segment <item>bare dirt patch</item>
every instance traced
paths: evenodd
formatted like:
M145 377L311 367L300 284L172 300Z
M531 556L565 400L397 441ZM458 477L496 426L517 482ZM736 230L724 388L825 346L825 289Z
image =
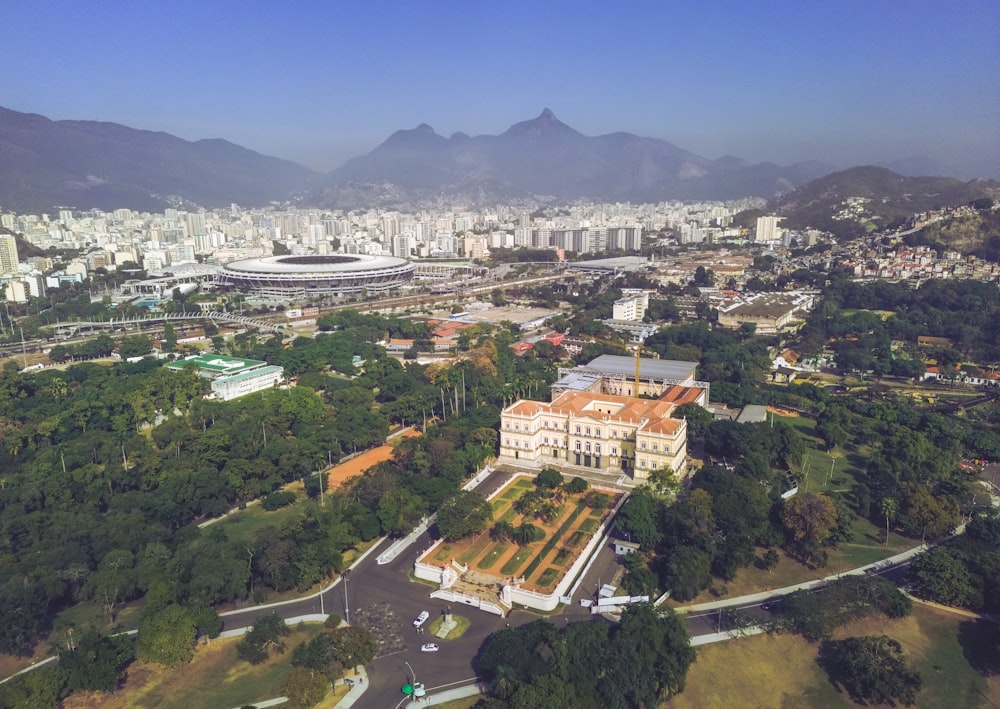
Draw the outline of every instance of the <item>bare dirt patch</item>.
M391 458L394 450L394 444L386 444L367 451L349 460L339 464L329 469L327 480L328 490L334 490L351 478L361 475L368 469ZM420 436L418 432L410 430L402 434L401 438Z

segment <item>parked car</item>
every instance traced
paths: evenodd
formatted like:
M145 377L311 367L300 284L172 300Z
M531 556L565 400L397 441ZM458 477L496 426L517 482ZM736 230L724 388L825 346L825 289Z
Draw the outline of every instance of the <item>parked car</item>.
M439 650L439 646L433 643L429 643L421 646L421 652L436 652Z
M421 612L413 622L413 626L419 628L428 620L429 616L429 612L425 610Z

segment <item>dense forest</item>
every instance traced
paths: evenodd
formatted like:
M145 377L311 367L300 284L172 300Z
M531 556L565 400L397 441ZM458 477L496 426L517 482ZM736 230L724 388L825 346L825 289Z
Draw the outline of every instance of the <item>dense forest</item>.
M424 365L390 358L376 343L388 336L427 341L426 323L343 311L323 317L316 337L290 340L245 333L228 341L212 339L215 350L281 365L297 385L226 402L205 399L206 385L193 368L171 372L156 361L72 364L64 369L22 374L13 362L0 369L0 614L0 652L25 655L50 633L60 612L82 600L100 606L112 623L126 603L143 600L136 646L89 632L78 636L76 646L101 659L99 677L68 652L58 671L31 673L1 693L27 691L30 698L114 685L131 658L169 657L183 663L196 636L219 631L214 607L221 603L265 600L271 593L309 589L340 571L346 551L380 535L404 535L423 517L453 499L461 483L495 452L499 408L520 397L544 397L565 352L555 346L512 355L517 327L479 325L461 334L457 363ZM863 397L833 394L809 383L785 389L762 384L769 367L767 341L747 331L716 330L705 320L664 328L646 344L661 357L698 361L700 378L712 381L712 401L792 404L814 419L816 444L859 461L846 490L781 497L800 477L807 444L801 432L784 423L744 424L715 420L700 407L682 407L692 444L703 447L707 462L683 488L670 470L657 471L624 504L616 525L642 548L627 559L623 587L635 595L668 591L679 601L735 578L746 566L777 564L779 546L803 564L822 568L830 550L849 540L858 517L915 541L940 536L977 507L974 476L958 464L967 455L1000 459L997 404L960 419L921 410L884 392ZM542 623L491 640L476 663L497 691L483 706L537 706L558 698L576 706L637 706L680 692L689 663L686 635L673 617L638 606L616 627L578 623L559 631ZM953 338L955 354L936 350L940 362L970 354L984 358L997 354L997 330L988 325L1000 312L997 290L974 283L856 284L836 281L802 333L802 350L836 343L849 342L894 373L891 341L929 334ZM278 488L300 479L312 498L321 492L313 473L331 460L380 444L393 427L424 427L425 435L401 441L392 457L320 504L297 505L292 520L258 529L249 540L231 540L221 528L193 524L258 498L270 510L290 501ZM961 602L976 609L995 609L998 582L993 526L982 516L966 537L917 563L919 592L936 599L961 590ZM665 668L662 677L640 681L616 664L622 681L591 687L567 661L577 647L616 649ZM596 283L580 285L594 308L554 319L559 330L608 334L593 324L621 291ZM101 336L86 347L138 351L147 343ZM529 666L509 656L513 648L533 647ZM841 665L851 646L830 646ZM610 339L583 356L617 349ZM585 666L607 656L592 650ZM885 319L867 309L893 311Z
M398 363L368 341L373 332L385 332L393 322L353 320L349 313L333 324L335 332L282 345L279 340L249 337L231 344L235 353L278 363L299 376L299 385L227 402L204 399L205 383L192 368L173 373L154 360L106 365L79 363L62 370L23 374L10 362L0 373L0 535L0 652L28 653L49 630L57 612L83 599L101 603L111 619L125 602L145 596L147 610L176 604L198 611L229 600L263 599L270 590L306 589L341 569L341 554L360 541L384 534L403 534L450 495L495 449L499 407L510 398L541 390L555 375L551 364L534 358L514 358L506 344L513 337L508 331L470 343L461 361L451 368ZM309 475L333 458L382 443L391 426L427 422L427 435L402 442L392 460L382 464L324 507L306 507L296 523L260 530L250 552L211 527L200 531L190 523L215 515ZM365 358L364 371L354 372L353 355Z

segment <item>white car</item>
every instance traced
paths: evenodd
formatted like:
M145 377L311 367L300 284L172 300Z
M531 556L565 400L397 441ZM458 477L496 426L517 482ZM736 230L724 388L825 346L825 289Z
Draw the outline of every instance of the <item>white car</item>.
M439 646L433 643L429 643L421 646L421 652L436 652L439 650Z
M421 612L413 622L413 626L417 628L421 627L429 618L429 612L425 610Z

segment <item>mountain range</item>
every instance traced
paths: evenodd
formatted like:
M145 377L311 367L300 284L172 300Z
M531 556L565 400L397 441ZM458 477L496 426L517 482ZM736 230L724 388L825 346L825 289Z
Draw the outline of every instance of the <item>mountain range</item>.
M273 200L288 200L294 193L308 191L320 183L321 175L293 162L265 156L221 139L187 141L166 133L138 130L113 123L69 120L53 121L43 116L13 111L0 107L0 207L22 212L48 210L54 207L115 209L121 207L160 212L168 206L226 206L233 202L248 206L264 205Z
M815 163L801 163L787 167L766 163L753 165L733 156L711 161L666 141L620 132L593 137L585 136L559 120L548 108L536 118L515 124L499 135L469 136L461 132L445 138L424 123L411 130L399 130L367 155L354 158L332 172L319 203L333 205L344 200L344 185L356 190L359 185L381 186L389 182L394 188L393 199L425 200L437 194L459 195L475 201L529 197L544 201L592 200L646 202L673 199L727 199L748 196L770 196L832 171L832 166Z
M289 161L263 155L221 139L188 141L166 133L141 130L106 122L59 120L0 108L0 207L16 211L41 211L59 207L76 209L125 207L159 212L166 207L258 206L291 201L301 205L334 208L411 208L458 201L474 206L519 199L548 203L587 199L605 201L719 200L750 196L775 197L833 171L833 166L811 161L783 167L769 162L753 164L730 155L713 161L662 140L621 132L592 137L571 128L546 109L536 118L514 124L500 135L439 135L427 124L395 132L371 152L351 159L326 175Z

